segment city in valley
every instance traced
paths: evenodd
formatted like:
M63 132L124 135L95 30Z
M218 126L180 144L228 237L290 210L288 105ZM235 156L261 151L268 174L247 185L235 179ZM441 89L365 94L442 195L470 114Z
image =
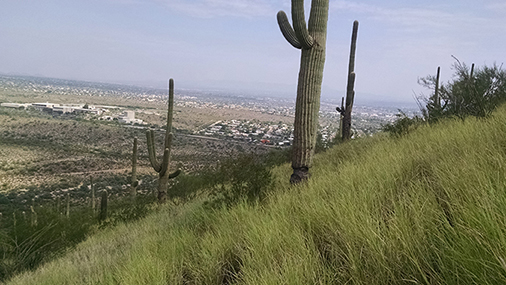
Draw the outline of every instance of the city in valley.
M30 108L56 116L61 116L69 118L78 117L87 120L114 121L127 125L132 125L142 128L163 128L167 96L167 90L146 88L133 86L32 77L0 76L0 103L3 108L23 109ZM295 112L295 99L260 97L252 95L236 95L226 92L209 92L197 90L176 90L175 105L175 127L182 133L254 143L283 146L290 145L293 138L293 119ZM395 120L395 114L399 111L394 107L354 106L352 123L353 137L369 136L381 130L382 126ZM322 101L320 111L320 124L319 128L323 141L329 141L334 139L339 129L340 114L336 111L337 104ZM192 119L181 113L187 110L199 117ZM218 117L221 112L223 117ZM204 113L208 113L207 119Z
M157 178L149 163L145 134L148 129L155 130L156 151L161 155L167 115L167 90L123 85L45 78L13 76L0 76L0 135L2 147L0 151L0 192L9 193L9 198L27 202L33 198L50 200L67 191L83 191L89 177L95 177L96 184L119 196L129 184L124 174L130 172L133 138L139 138L139 154L138 171L144 181L138 191L152 189ZM179 89L175 88L173 128L175 136L171 153L171 167L177 167L187 174L191 174L236 156L241 153L263 153L285 149L293 143L293 125L295 109L295 98L284 98L210 91ZM353 138L372 135L381 130L382 126L396 119L397 108L354 106L352 124ZM340 115L336 110L337 105L322 100L320 111L319 140L324 146L335 140L339 129Z

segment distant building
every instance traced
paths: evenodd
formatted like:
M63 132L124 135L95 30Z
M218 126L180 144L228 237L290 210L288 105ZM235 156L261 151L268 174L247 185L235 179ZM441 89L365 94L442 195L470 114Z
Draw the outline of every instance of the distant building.
M135 119L135 112L133 111L125 111L123 114L118 117L118 121L121 123L133 124L137 123L138 124L143 124L143 121L139 119Z
M25 108L31 104L26 104L10 103L1 103L0 106L3 107L11 108L15 108L19 109L23 108L27 109Z
M51 103L45 102L47 103L33 103L32 106L36 109L41 111L45 109L51 109L55 106L59 106L59 104Z

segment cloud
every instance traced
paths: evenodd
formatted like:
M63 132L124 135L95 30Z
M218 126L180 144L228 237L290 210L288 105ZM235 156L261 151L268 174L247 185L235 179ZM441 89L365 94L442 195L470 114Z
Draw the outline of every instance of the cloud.
M156 0L170 9L176 10L195 17L204 18L208 18L224 16L243 17L250 18L252 17L263 16L273 17L277 11L275 3L278 1L257 0L191 0Z
M432 30L436 32L439 30L451 30L458 27L459 29L484 24L490 20L486 18L468 14L461 14L457 12L443 8L444 6L429 8L406 7L392 8L388 8L357 2L353 2L346 0L331 1L331 10L338 11L345 11L364 15L370 19L397 26L401 30L409 31Z
M502 12L506 11L506 2L499 1L497 2L492 2L486 5L486 8L493 11L498 11Z

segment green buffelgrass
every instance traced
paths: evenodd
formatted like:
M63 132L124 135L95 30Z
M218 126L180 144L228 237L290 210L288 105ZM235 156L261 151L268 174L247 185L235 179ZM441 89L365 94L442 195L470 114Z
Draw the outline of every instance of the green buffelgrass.
M286 164L272 170L274 190L264 202L255 204L243 202L229 208L210 209L202 206L204 201L196 201L177 207L166 205L160 211L134 223L121 225L94 235L64 257L43 266L35 272L28 272L13 278L9 284L410 284L506 284L506 105L489 118L446 121L430 126L423 126L400 138L381 136L340 144L315 158L313 176L307 183L294 187L287 184L285 177L292 169Z

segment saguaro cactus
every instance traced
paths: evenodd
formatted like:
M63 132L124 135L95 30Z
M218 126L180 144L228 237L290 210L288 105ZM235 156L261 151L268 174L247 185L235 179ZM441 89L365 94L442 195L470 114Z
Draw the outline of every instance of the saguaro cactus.
M132 167L131 182L130 195L133 199L136 196L137 192L137 187L139 183L138 183L136 170L137 166L137 156L138 158L137 150L138 140L136 136L134 139L133 147L132 160Z
M356 44L358 31L358 21L354 21L353 26L351 42L349 63L348 74L347 90L346 99L346 104L344 110L341 110L343 117L343 124L342 137L343 141L351 139L351 115L353 106L354 98L355 93L354 88L355 79L356 75L354 71L355 61Z
M311 166L316 142L320 103L321 87L322 83L324 66L329 2L328 0L312 0L308 26L306 27L304 12L304 0L292 0L292 13L293 29L284 11L279 11L277 15L278 24L285 39L294 47L301 50L301 60L298 81L294 130L294 139L292 161L293 174L291 176L290 181L292 184L301 182L309 178L309 169Z
M154 130L148 130L146 133L149 157L151 165L155 171L159 173L158 190L158 201L163 204L166 200L167 192L168 180L174 178L180 174L180 169L171 174L170 175L168 170L170 161L170 154L173 137L172 128L173 110L174 88L174 83L173 79L169 79L169 97L168 102L167 123L167 127L165 135L164 147L164 151L163 158L161 164L156 158L154 134Z

